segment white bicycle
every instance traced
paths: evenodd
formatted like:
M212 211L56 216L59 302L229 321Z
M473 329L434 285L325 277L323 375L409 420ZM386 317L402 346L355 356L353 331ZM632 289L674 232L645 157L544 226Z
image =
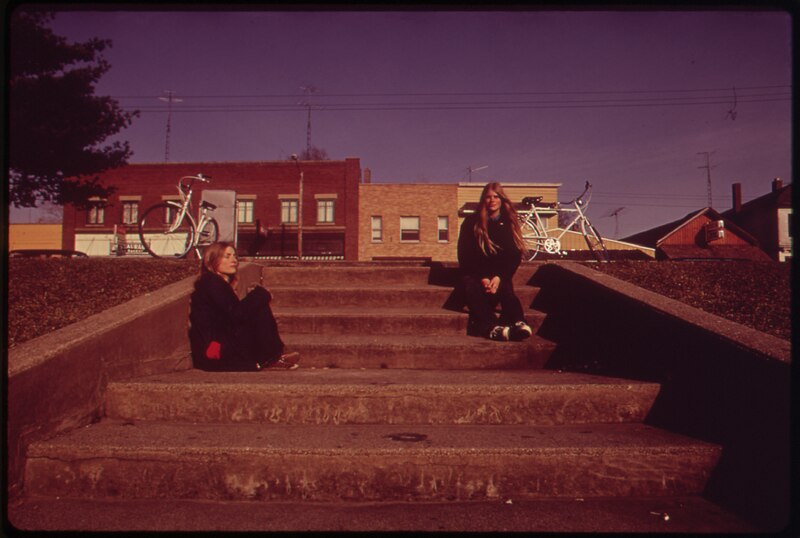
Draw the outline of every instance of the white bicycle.
M178 182L178 192L182 202L167 201L153 205L145 211L139 223L139 235L143 248L151 255L158 258L184 258L193 248L199 257L201 248L217 241L219 234L219 226L211 214L216 208L214 204L204 201L200 203L197 220L191 214L192 187L195 181L210 182L210 178L199 173L194 176L183 176Z
M587 181L583 192L575 199L566 204L572 207L563 207L558 202L552 203L541 203L542 197L526 197L521 201L530 208L518 212L524 241L529 249L524 259L533 260L540 251L562 256L566 254L561 248L561 241L567 232L571 230L581 233L591 253L598 262L609 262L609 254L601 236L585 215L585 211L591 198L592 185ZM548 229L540 213L546 211L552 213L553 209L558 214L574 214L574 218L562 229Z

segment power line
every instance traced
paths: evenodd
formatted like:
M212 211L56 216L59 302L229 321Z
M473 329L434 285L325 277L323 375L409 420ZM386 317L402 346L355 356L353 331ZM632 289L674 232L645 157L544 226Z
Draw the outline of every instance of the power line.
M592 90L570 91L533 91L511 92L394 92L322 94L318 97L386 97L409 96L511 96L534 95L586 95L633 94L672 93L714 92L730 92L731 87L719 87L721 88L687 89L662 89L640 90ZM239 98L296 98L298 94L266 94L192 95L188 94L183 97L192 98L224 99ZM763 85L761 86L736 86L740 90L792 89L792 85ZM153 95L120 95L111 97L115 99L152 99Z
M448 110L507 110L584 109L629 108L694 106L727 105L729 100L714 100L683 102L650 102L644 103L618 102L599 104L590 101L566 103L503 103L469 104L459 103L387 104L337 104L325 105L324 110L328 112L357 111L425 111ZM306 107L295 105L259 105L223 106L194 105L173 111L183 113L203 113L220 112L231 113L254 112L287 112L306 111ZM739 99L739 103L791 102L791 97L780 97L772 99ZM166 108L124 106L126 110L136 109L143 113L154 112L163 112Z

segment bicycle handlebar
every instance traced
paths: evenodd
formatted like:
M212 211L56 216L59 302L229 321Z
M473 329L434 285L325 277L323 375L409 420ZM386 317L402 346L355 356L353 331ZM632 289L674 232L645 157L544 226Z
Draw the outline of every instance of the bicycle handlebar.
M211 177L203 175L201 172L193 176L184 176L179 179L179 184L182 189L187 190L191 189L192 184L196 181L200 181L208 183L211 181ZM188 186L183 184L186 179L190 180Z
M591 183L587 180L585 183L585 186L583 192L578 196L569 202L567 203L571 205L576 203L576 201L579 205L583 203L582 200L585 195L590 191L592 187Z

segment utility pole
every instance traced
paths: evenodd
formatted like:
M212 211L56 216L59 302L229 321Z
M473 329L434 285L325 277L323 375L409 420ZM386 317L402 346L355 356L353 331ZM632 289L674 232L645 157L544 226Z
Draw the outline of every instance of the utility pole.
M302 169L300 166L298 157L296 154L292 154L291 158L295 161L299 174L298 206L298 227L297 250L298 261L302 260L303 250L302 240L303 226L302 214L303 200L303 192L304 174Z
M705 155L706 165L697 167L700 169L706 169L707 175L707 195L708 199L707 203L707 207L712 207L712 192L711 173L711 169L716 167L710 165L710 157L715 151L709 152L698 152L697 155Z
M164 162L168 162L169 160L170 135L171 131L171 118L172 102L182 102L182 99L176 98L174 96L175 92L171 90L164 90L168 97L159 97L159 99L168 103L168 113L166 129L165 154Z

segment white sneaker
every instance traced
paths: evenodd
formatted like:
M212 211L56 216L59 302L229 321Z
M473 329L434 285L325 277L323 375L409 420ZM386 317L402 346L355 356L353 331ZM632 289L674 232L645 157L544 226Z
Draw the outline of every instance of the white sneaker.
M510 339L516 341L520 341L530 337L532 334L532 329L528 324L523 321L517 321L512 328L511 326L510 335Z
M488 337L492 340L499 341L509 341L509 336L510 328L506 326L495 326L490 332Z

